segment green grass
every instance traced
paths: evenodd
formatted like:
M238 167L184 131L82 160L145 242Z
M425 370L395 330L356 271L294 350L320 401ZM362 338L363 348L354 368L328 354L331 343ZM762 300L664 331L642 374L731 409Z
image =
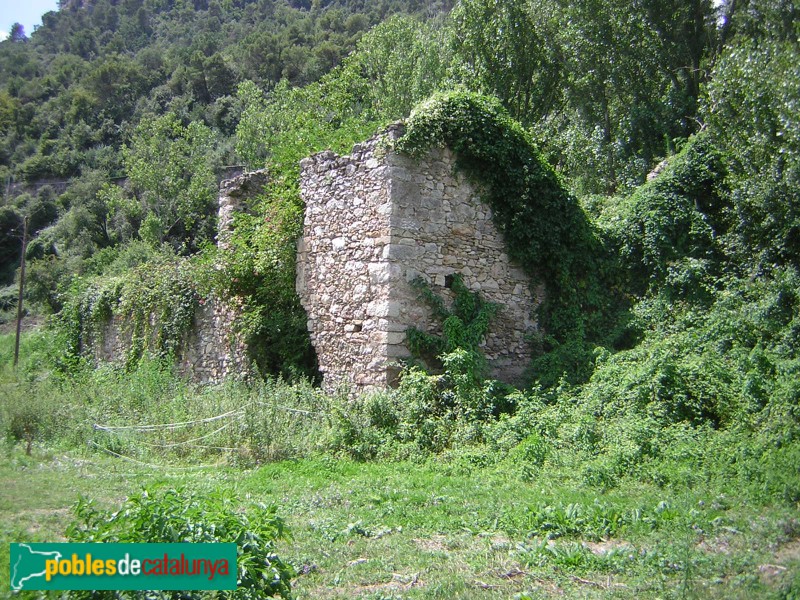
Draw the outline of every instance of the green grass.
M600 421L565 397L547 405L535 397L520 404L516 416L486 423L458 422L446 450L438 455L422 449L414 427L448 424L434 414L396 427L402 438L379 425L408 415L390 408L408 399L423 407L424 396L382 396L361 404L325 395L305 384L274 382L197 387L178 380L163 364L146 361L128 373L115 368L83 369L66 378L47 369L48 334L35 333L23 337L23 362L16 372L10 368L11 336L0 336L0 595L8 596L9 542L63 541L75 501L84 496L111 511L127 496L160 487L182 488L201 493L221 489L235 494L241 504L276 504L292 535L278 543L278 554L298 570L293 586L295 599L485 598L589 598L652 599L713 598L793 600L800 598L800 516L796 499L797 470L791 443L767 445L745 430L658 426L633 414ZM186 426L138 430L113 428L193 421L202 421ZM29 457L20 426L35 425ZM636 453L640 437L659 452ZM361 463L353 455L384 457Z
M0 585L7 590L9 541L60 541L71 516L69 508L82 494L109 508L143 487L183 485L199 491L223 488L235 492L242 502L276 502L293 535L279 546L279 555L293 563L300 573L294 583L295 598L511 598L520 593L522 598L791 598L800 564L800 527L796 507L749 504L717 490L667 490L640 484L624 485L606 493L560 485L552 479L521 481L511 465L473 469L441 463L358 463L343 459L322 458L272 463L253 469L156 469L92 453L50 453L37 448L29 458L21 445L6 449L0 460L0 534ZM605 536L597 536L598 524L616 515L627 515Z

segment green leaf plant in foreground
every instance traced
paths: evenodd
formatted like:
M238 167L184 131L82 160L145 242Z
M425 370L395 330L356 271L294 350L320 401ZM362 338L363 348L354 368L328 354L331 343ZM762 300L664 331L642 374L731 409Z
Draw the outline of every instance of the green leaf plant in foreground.
M128 498L119 510L110 512L99 509L90 500L82 499L72 508L75 518L66 530L69 542L160 543L236 543L238 551L237 564L238 572L237 589L233 591L215 592L216 597L247 600L268 596L292 597L290 582L294 574L294 570L275 553L275 543L287 536L284 519L276 515L276 506L254 505L243 511L229 491L217 491L201 495L182 489L145 490ZM184 598L183 592L165 592L165 598ZM109 598L118 598L118 592L107 592ZM138 597L134 592L130 597Z

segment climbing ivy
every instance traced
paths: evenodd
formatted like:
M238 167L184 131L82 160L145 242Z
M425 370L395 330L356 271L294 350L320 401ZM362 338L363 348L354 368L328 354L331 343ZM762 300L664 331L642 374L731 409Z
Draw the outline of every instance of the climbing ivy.
M456 153L456 166L484 191L484 200L492 209L494 223L504 236L510 254L534 281L543 281L547 289L547 299L540 310L539 321L548 335L540 341L543 352L563 345L573 346L569 354L574 355L574 345L613 344L611 312L621 305L613 286L601 285L601 281L614 281L613 264L576 199L567 192L556 174L540 155L530 135L510 116L496 99L461 91L436 94L416 108L407 121L405 134L396 144L397 150L412 157L421 157L432 147L447 146ZM588 374L582 365L559 364L547 366L553 378L560 378L562 368L576 379ZM588 359L592 352L582 352Z
M456 415L479 421L510 410L511 406L505 397L510 388L493 380L487 380L488 364L481 346L485 339L491 320L496 314L501 305L485 301L478 292L471 291L464 283L461 275L455 273L450 288L454 296L449 308L442 297L436 294L424 279L418 278L410 283L419 293L419 299L428 303L434 316L442 325L442 335L425 332L413 327L407 330L407 343L413 357L424 361L427 367L435 367L442 375L426 375L415 365L411 364L403 373L400 384L401 393L416 397L432 385L433 398L428 398L423 411L435 414L440 409L451 410Z
M451 287L454 297L451 309L447 308L442 298L436 295L422 278L418 278L410 283L419 291L420 298L424 300L431 306L434 316L441 321L443 333L438 335L422 331L412 327L407 331L408 347L414 356L428 360L439 360L441 356L459 349L476 354L478 363L483 365L484 359L479 347L485 337L491 320L497 312L499 305L485 301L478 293L473 292L465 285L462 276L455 274Z
M121 285L121 278L116 277L104 280L96 279L76 278L66 293L64 305L61 311L56 314L53 322L63 344L63 353L57 362L64 369L73 368L82 357L85 348L102 333L103 326L111 320L115 308L118 303Z
M146 265L137 269L126 280L120 295L118 310L125 320L124 331L130 335L131 342L128 354L129 360L137 361L148 348L159 356L175 355L184 336L191 327L201 299L196 290L188 261L179 260L159 265Z
M55 324L64 335L66 354L73 359L78 359L87 354L93 341L103 334L104 327L115 317L119 318L121 334L128 340L126 358L126 365L132 366L148 351L159 356L174 355L193 322L195 311L204 300L197 283L202 279L196 271L198 266L183 257L170 260L152 261L133 269L124 275L115 277L96 277L76 280L67 294L65 305Z

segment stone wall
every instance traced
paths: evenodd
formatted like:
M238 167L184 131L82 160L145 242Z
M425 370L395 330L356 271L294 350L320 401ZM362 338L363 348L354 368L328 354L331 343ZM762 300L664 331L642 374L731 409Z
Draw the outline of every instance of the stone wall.
M309 316L308 327L316 350L325 388L331 390L345 384L354 392L391 385L398 372L398 360L409 357L405 332L411 326L434 333L441 327L410 282L420 276L435 292L451 301L450 276L459 273L468 287L501 307L491 325L484 349L495 377L512 382L518 379L531 357L526 337L537 329L533 315L544 294L507 255L502 237L491 220L491 211L465 177L454 170L454 155L447 149L435 149L419 162L390 151L386 143L402 134L398 125L354 148L350 156L338 156L331 152L322 152L301 162L301 190L306 206L304 233L298 247L297 290Z
M192 328L187 332L178 349L177 368L181 374L199 382L217 382L229 376L246 376L249 371L247 349L243 341L235 333L235 320L242 311L235 301L212 298L204 299L195 313ZM228 251L235 213L248 211L250 201L262 191L268 180L268 173L262 170L243 174L222 182L220 186L217 245L223 251ZM115 315L94 339L87 340L91 352L97 361L111 362L124 360L131 345L130 337L126 332L123 315ZM151 325L156 330L158 325L154 315Z
M261 193L268 181L268 173L265 169L245 173L221 182L218 204L217 246L224 250L228 249L230 237L233 229L234 216L238 212L250 212L250 200Z
M439 333L441 326L411 283L419 277L448 302L452 300L451 277L459 273L468 287L501 307L492 322L483 348L495 377L512 383L519 379L531 356L526 337L536 331L535 310L543 298L543 287L537 285L508 257L502 237L492 222L491 210L481 201L479 192L454 168L454 155L447 149L435 149L419 162L392 152L389 143L403 132L395 125L382 134L354 147L349 157L327 152L317 154L301 162L301 191L306 207L303 237L298 241L297 290L308 315L308 328L317 353L324 386L330 392L344 385L353 393L394 384L403 359L410 357L405 332L412 326L425 331ZM247 372L247 353L243 342L234 335L234 323L242 308L211 298L196 310L193 327L178 349L178 369L197 381L210 382ZM223 182L220 187L218 245L222 251L228 250L234 214L248 209L249 201L263 190L269 176L259 170ZM119 315L107 325L103 335L90 342L96 359L121 360L131 344Z
M200 305L195 313L192 327L187 333L179 346L176 364L179 373L194 381L206 383L220 381L229 376L239 377L248 375L247 350L243 342L234 334L232 326L238 311L228 303L212 298ZM93 355L98 362L123 362L131 345L130 336L126 329L124 316L117 315L103 327L100 335L89 341ZM151 323L157 330L158 324L155 319Z

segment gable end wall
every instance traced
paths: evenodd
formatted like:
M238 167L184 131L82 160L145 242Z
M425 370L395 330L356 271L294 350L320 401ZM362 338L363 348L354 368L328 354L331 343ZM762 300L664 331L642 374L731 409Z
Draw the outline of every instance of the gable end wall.
M329 392L344 384L353 392L392 385L399 370L399 360L410 356L406 343L406 331L410 326L437 334L442 328L410 282L419 276L449 303L453 293L446 287L451 275L460 272L467 286L501 307L491 326L483 349L496 379L517 382L531 357L527 336L537 331L533 314L544 294L508 256L502 238L491 220L491 211L464 176L454 171L454 156L448 149L435 149L418 162L388 150L385 142L401 133L395 126L384 134L355 147L351 155L341 157L327 151L301 162L301 192L306 205L304 233L298 247L298 293L309 316L308 327L317 353L324 386Z

